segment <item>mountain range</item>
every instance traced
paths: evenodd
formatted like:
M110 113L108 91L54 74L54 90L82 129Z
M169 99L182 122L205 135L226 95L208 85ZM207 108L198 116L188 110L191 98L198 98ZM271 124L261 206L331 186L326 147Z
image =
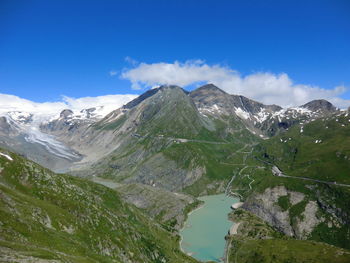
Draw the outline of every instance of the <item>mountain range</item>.
M150 90L118 109L104 116L100 114L103 105L77 112L67 109L57 114L56 118L51 116L36 118L35 114L29 112L15 111L7 112L0 117L0 146L16 151L43 165L58 172L94 163L114 152L122 149L125 142L136 138L140 139L152 136L158 139L162 137L174 139L200 139L210 135L214 141L234 141L235 133L242 131L248 136L266 139L274 136L296 124L301 125L313 120L342 112L326 100L315 100L299 107L285 108L275 105L265 105L242 96L230 95L210 83L189 93L177 86L164 86Z
M149 90L123 106L105 115L101 114L102 105L76 112L66 109L54 116L36 116L31 112L11 111L0 116L0 133L2 189L2 200L6 206L2 212L0 232L7 232L1 246L10 259L13 251L21 251L20 256L41 258L50 254L50 259L80 262L76 257L81 257L91 248L91 257L101 262L126 262L184 262L194 260L182 253L176 245L177 234L189 212L200 204L196 197L209 194L222 193L237 196L245 203L241 208L233 211L230 216L236 222L241 222L237 230L238 235L226 237L229 247L235 248L226 252L226 261L231 254L246 254L245 262L313 262L301 247L314 247L314 252L322 254L325 250L337 262L350 262L350 209L348 205L350 198L350 118L348 110L340 110L324 99L316 100L297 107L283 108L277 105L266 105L239 95L231 95L209 83L190 92L176 86L163 86ZM102 224L94 222L96 213L112 226L114 220L129 227L123 243L129 250L111 235L104 244L99 233L105 231ZM305 258L296 258L294 253L285 257L268 252L270 246L290 247ZM27 217L30 210L29 222L37 216L40 224L35 231L28 224L13 226L10 221L20 217ZM52 235L60 245L48 254L48 240L34 235L34 231ZM26 255L23 246L36 243L37 255ZM53 220L55 208L68 216ZM80 245L78 250L67 249L72 243ZM59 197L60 193L73 197L72 201ZM25 209L25 199L30 200L30 209ZM111 202L115 202L123 208L120 212ZM154 240L163 240L154 250ZM82 217L86 219L81 225L75 223ZM94 242L85 239L96 234ZM71 237L63 232L69 233L73 228L75 233ZM75 195L84 196L85 201L80 201ZM148 231L152 234L148 239L145 235ZM88 226L92 231L81 231ZM15 247L14 243L21 243L21 247Z

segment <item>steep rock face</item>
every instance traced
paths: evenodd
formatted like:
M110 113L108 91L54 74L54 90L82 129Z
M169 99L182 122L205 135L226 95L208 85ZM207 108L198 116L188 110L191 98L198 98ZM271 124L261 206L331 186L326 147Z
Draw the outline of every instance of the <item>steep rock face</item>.
M306 205L301 217L296 219L295 230L295 236L301 239L307 239L317 225L325 220L324 218L320 218L316 216L317 213L319 208L316 202L314 201L309 201Z
M245 209L253 213L264 220L277 229L289 236L293 236L299 239L306 239L310 237L310 235L318 224L325 221L325 218L319 215L319 207L316 201L310 201L306 202L301 214L297 217L291 214L291 208L305 200L305 194L288 190L283 186L278 186L273 188L267 188L264 193L251 196L244 205Z
M226 235L227 246L225 262L242 262L246 263L257 262L311 262L309 263L348 262L350 259L350 251L331 245L320 242L316 242L311 240L300 240L292 238L286 238L282 233L277 231L260 218L245 210L239 208L230 213L229 218L235 223L231 229L235 227L236 233L233 235ZM311 202L309 206L314 206Z
M205 173L205 169L201 167L192 167L192 169L182 169L178 166L176 162L165 158L163 154L159 153L152 156L142 163L132 176L123 181L126 183L138 182L144 184L157 186L171 191L182 189L192 184L200 178Z
M287 196L288 192L284 186L279 187L271 188L267 188L264 193L256 195L245 202L243 208L251 212L278 229L280 231L284 233L289 236L294 236L294 232L290 223L289 211L283 211L282 208L277 205L279 198L283 196Z
M278 230L289 236L304 240L309 239L320 241L346 248L350 246L346 240L350 240L348 225L350 218L347 212L348 208L342 207L347 202L341 199L337 200L335 196L346 194L327 187L310 185L306 187L312 191L307 194L289 190L284 186L277 186L270 188L266 188L263 193L256 193L248 197L243 207L246 210L251 212Z
M117 188L117 190L125 201L133 204L137 207L144 210L150 216L171 228L179 230L182 226L185 219L186 211L186 207L195 205L196 201L193 197L180 193L176 193L170 192L158 187L141 184L128 184Z

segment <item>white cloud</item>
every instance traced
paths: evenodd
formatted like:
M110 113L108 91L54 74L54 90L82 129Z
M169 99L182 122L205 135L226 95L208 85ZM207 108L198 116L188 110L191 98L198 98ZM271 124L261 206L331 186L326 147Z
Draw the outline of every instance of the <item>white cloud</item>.
M241 76L238 72L228 67L220 65L209 65L200 60L191 60L184 63L176 61L173 63L152 63L154 64L141 63L137 64L134 68L125 70L121 75L121 78L130 80L132 84L132 88L138 90L144 87L152 87L156 85L169 84L178 85L184 87L201 82L214 84L220 88L231 94L240 94L267 104L275 104L283 106L298 106L314 99L325 99L329 100L339 107L348 107L350 104L350 100L345 100L339 97L345 92L346 88L342 86L336 87L333 89L323 89L317 86L299 84L295 84L286 73L277 74L262 72L245 76Z
M138 61L128 56L126 58L125 56L125 61L130 64L134 66L138 64Z
M101 106L104 108L98 113L105 115L114 110L120 107L133 99L137 97L137 95L130 94L120 95L109 95L93 97L88 97L74 98L63 96L61 101L39 103L35 102L12 95L4 94L0 94L0 115L10 111L21 111L25 112L34 113L37 118L44 119L53 117L58 116L63 109L70 109L74 111L74 112L78 112L84 109Z
M105 115L116 109L117 109L138 96L139 95L131 94L126 94L120 95L116 94L118 95L108 95L93 97L89 97L73 98L64 96L63 99L67 106L74 111L80 111L80 110L94 107L99 106L104 106L103 111L101 111L101 115Z

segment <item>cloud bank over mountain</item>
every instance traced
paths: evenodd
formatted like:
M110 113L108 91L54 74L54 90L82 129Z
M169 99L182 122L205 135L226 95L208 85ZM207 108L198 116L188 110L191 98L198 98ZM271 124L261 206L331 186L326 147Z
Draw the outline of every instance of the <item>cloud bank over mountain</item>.
M183 63L176 61L173 63L162 63L164 62L150 64L144 63L139 63L130 69L125 69L120 78L129 80L132 84L132 88L136 90L149 87L165 84L172 84L184 87L195 84L212 83L230 94L237 94L245 96L267 104L277 104L285 107L301 105L315 99L327 99L339 107L344 108L350 106L350 100L345 100L340 97L347 89L343 86L338 86L331 89L324 89L317 86L294 83L286 73L276 74L265 72L260 72L244 76L237 71L225 66L219 65L209 65L201 60L190 60Z
M61 101L51 102L45 102L41 103L35 102L12 95L4 94L0 94L0 115L10 111L20 111L34 113L36 117L40 118L57 117L62 110L66 109L70 109L76 112L86 109L94 107L103 106L103 108L100 112L100 114L105 115L114 110L120 107L133 99L137 97L137 95L130 94L120 95L108 95L93 97L88 97L74 98L63 96Z
M178 85L185 88L191 85L199 85L208 83L212 83L230 94L235 94L242 95L266 104L275 104L285 107L297 106L302 105L314 99L324 99L328 100L338 107L342 108L346 108L350 106L350 100L346 100L340 97L348 90L343 86L338 86L331 89L324 89L317 86L293 83L291 79L286 73L276 74L265 72L260 72L244 76L237 71L226 66L218 65L209 65L201 60L189 60L183 63L176 61L173 63L162 63L164 62L150 64L138 62L129 58L127 60L132 68L124 69L119 77L131 81L131 88L135 90L141 90L165 84L172 85ZM75 112L94 107L103 106L99 114L105 115L130 101L138 96L137 94L121 94L75 98L64 96L58 101L38 103L12 95L0 93L0 115L10 111L21 111L35 113L38 118L56 117L63 109L70 109ZM111 75L116 75L117 71L112 71Z

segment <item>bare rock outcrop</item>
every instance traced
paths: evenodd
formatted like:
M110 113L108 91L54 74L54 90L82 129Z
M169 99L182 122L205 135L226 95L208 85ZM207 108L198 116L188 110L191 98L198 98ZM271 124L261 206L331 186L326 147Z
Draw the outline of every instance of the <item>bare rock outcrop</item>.
M280 186L272 188L267 188L264 193L253 196L247 200L243 206L243 208L251 212L278 229L279 230L289 236L294 236L294 232L290 223L289 211L283 211L281 207L277 204L279 197L288 195L287 189L283 186Z
M303 201L306 202L305 194L299 192L291 191L282 186L278 186L271 188L267 188L264 192L252 196L247 200L243 206L243 208L253 213L280 231L286 234L286 235L295 237L299 239L307 239L317 225L325 220L324 218L318 215L319 207L317 201L308 201L305 205L304 210L299 214L292 213L291 208ZM285 198L286 208L285 206L281 207L280 200L281 196Z

